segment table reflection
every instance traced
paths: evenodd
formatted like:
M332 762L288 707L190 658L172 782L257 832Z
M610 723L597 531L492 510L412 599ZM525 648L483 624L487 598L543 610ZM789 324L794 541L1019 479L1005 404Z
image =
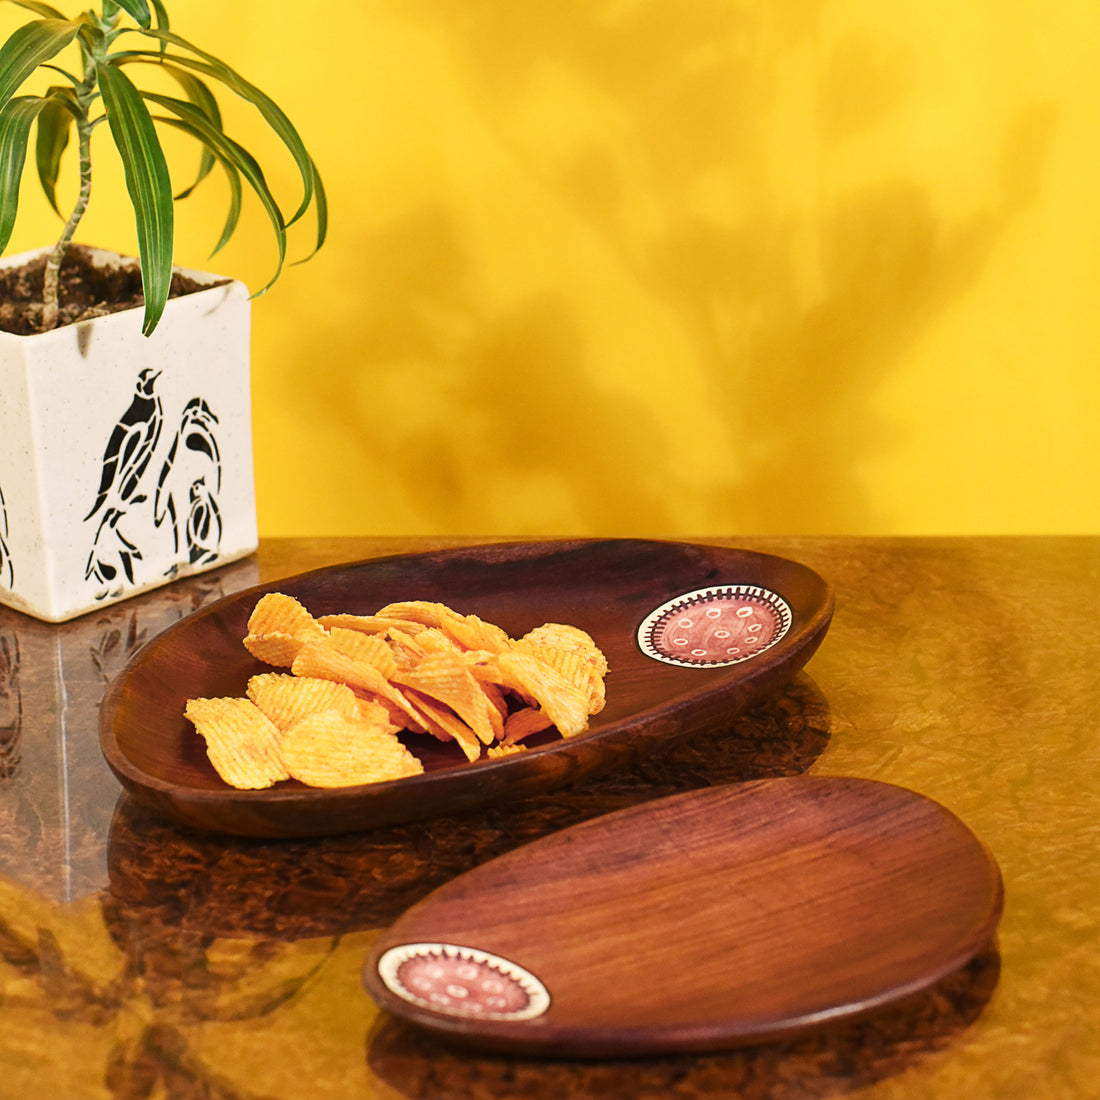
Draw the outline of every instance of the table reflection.
M6 842L0 849L0 873L11 873L43 895L61 901L73 901L106 885L105 843L119 784L105 767L98 745L97 710L106 686L145 642L199 607L259 581L257 563L245 560L214 572L188 579L60 625L45 623L0 606L0 831Z
M653 758L575 786L464 814L373 829L366 833L297 841L267 841L216 835L171 825L127 796L120 799L110 824L108 850L109 892L114 904L129 912L133 921L219 936L258 936L282 940L333 935L386 927L409 906L445 881L506 851L586 819L658 797L716 784L797 774L806 771L828 743L829 711L813 680L801 674L783 692L736 721L729 737L694 737Z

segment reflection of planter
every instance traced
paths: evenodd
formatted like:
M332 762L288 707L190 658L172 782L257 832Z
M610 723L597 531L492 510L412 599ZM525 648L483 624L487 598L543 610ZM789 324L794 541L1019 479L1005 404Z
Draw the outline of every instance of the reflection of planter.
M0 882L18 882L35 894L67 903L99 892L108 884L105 847L113 808L119 798L119 786L103 763L96 734L97 711L105 689L146 642L200 607L259 582L258 563L253 558L196 576L88 614L66 624L52 624L0 607L0 836Z
M194 272L185 273L208 288L171 300L153 336L141 336L142 309L125 310L33 336L0 335L0 602L49 621L61 621L186 575L242 558L257 548L252 458L249 353L250 303L244 284ZM99 263L119 260L113 253L96 252ZM3 263L13 267L29 257L17 255Z

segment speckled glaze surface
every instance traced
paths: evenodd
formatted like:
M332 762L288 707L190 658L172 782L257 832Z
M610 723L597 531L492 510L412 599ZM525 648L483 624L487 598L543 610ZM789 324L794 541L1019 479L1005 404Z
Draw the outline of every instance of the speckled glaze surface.
M184 576L225 564L255 551L257 540L252 457L249 355L250 303L247 290L240 282L228 282L171 300L157 328L149 338L141 335L142 310L134 309L93 319L35 336L0 335L0 602L47 621L63 621ZM215 277L187 272L207 284ZM99 252L105 263L114 254Z
M331 564L458 543L463 540L282 540L263 544L255 557L56 626L0 608L0 1015L0 1097L53 1096L82 1100L191 1095L250 1100L310 1097L428 1100L574 1097L798 1100L852 1095L879 1100L1091 1097L1100 1072L1094 1039L1100 1023L1100 872L1095 856L1100 697L1100 538L1054 539L818 539L724 540L800 560L829 580L838 598L833 624L819 652L783 693L743 715L722 736L684 742L635 766L562 791L465 815L315 841L236 841L172 827L125 798L97 752L95 711L107 681L143 642L194 607L251 584ZM715 784L805 773L880 779L926 794L957 814L993 852L1004 874L1006 904L996 943L931 989L868 1017L793 1040L723 1053L617 1062L487 1056L435 1038L381 1014L359 984L363 961L382 929L435 887L503 852L574 823L656 797ZM1059 645L1035 636L1034 607L1058 625Z

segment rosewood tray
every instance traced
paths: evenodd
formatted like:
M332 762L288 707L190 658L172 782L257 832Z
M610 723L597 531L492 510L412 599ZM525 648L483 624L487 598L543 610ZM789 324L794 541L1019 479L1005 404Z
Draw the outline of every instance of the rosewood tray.
M792 1036L887 1005L931 985L965 964L990 942L999 919L1004 892L995 860L964 824L940 804L903 788L871 780L800 776L704 789L660 799L579 824L507 853L446 883L405 912L376 942L362 974L367 990L383 1008L415 1025L469 1044L539 1055L609 1058L719 1049Z
M174 822L229 834L273 838L321 836L444 815L552 789L655 751L672 739L689 735L722 735L738 712L783 686L815 652L829 626L834 602L829 587L815 572L796 562L757 552L686 543L639 540L583 540L507 543L371 560L326 568L236 593L197 611L147 643L109 688L100 710L100 744L108 765L132 797ZM369 613L388 602L415 599L441 602L499 625L515 637L547 621L570 623L590 632L609 660L605 706L583 734L564 740L552 730L531 739L525 752L469 764L456 748L422 736L411 747L424 762L425 774L399 780L331 790L312 789L290 780L265 790L235 790L222 781L206 759L204 743L183 716L186 700L195 696L243 695L250 676L266 669L242 647L249 614L262 593L276 590L295 596L314 614Z

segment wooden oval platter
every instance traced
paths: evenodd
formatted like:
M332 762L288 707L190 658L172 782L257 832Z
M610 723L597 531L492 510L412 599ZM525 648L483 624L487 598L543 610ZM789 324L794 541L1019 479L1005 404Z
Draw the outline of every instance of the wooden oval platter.
M660 799L579 824L503 855L447 883L406 911L377 941L363 971L364 985L381 1007L413 1024L473 1045L541 1055L610 1057L711 1050L786 1037L876 1008L925 988L965 964L991 941L1002 909L1002 883L996 862L964 824L942 806L909 790L870 780L801 776L710 788Z
M813 654L829 626L833 604L829 587L815 572L795 562L752 551L674 542L635 540L583 540L498 544L371 560L327 568L241 591L201 609L148 642L108 689L100 711L100 745L110 768L134 798L175 822L230 834L272 838L329 835L455 813L564 785L654 750L669 739L697 732L720 732L741 710L785 685ZM468 763L456 746L422 736L410 747L424 763L423 775L326 791L287 780L265 790L235 790L222 781L207 760L204 743L183 715L188 698L243 695L250 675L267 670L242 646L248 618L261 594L278 590L297 598L312 614L371 613L390 601L423 600L438 602L499 625L514 638L547 621L569 623L590 633L609 660L605 706L584 732L565 740L551 730L528 739L526 752ZM732 616L730 630L709 630L710 616Z

